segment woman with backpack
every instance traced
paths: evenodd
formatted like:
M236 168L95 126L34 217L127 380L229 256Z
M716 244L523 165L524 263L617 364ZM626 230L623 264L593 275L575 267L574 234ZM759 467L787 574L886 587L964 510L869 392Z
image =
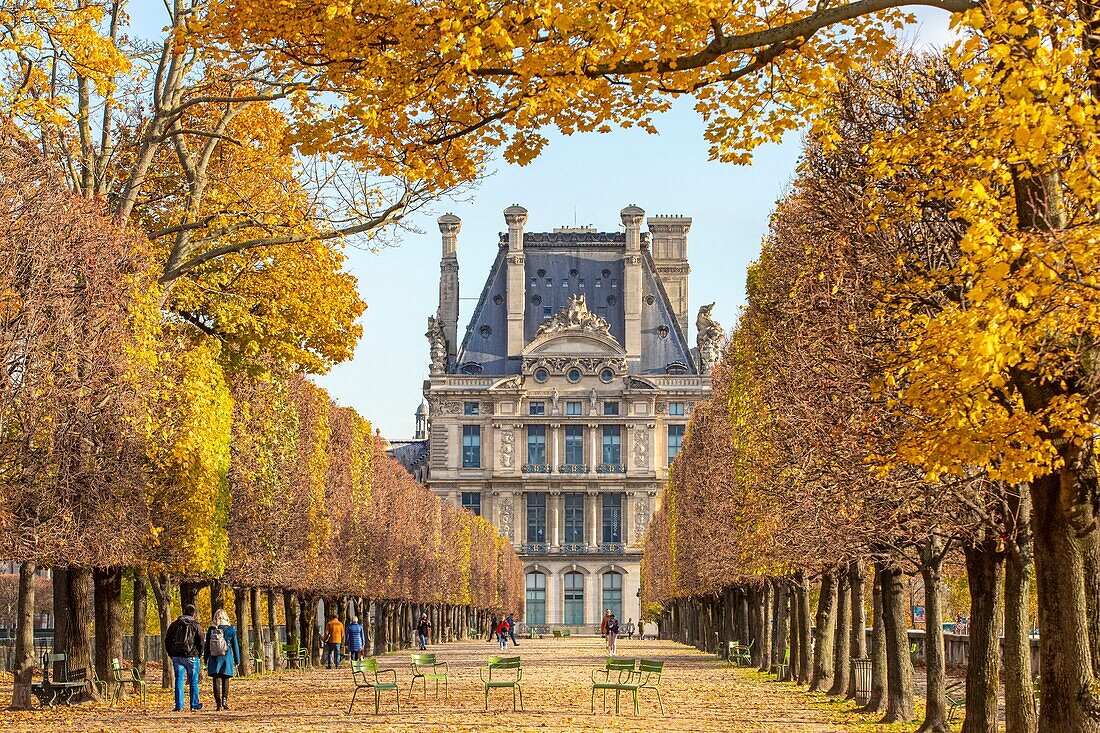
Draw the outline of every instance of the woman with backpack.
M219 609L214 615L214 621L206 636L204 652L204 660L207 666L207 672L213 681L214 698L217 710L228 710L229 681L234 675L236 667L240 662L241 655L237 632L224 609Z

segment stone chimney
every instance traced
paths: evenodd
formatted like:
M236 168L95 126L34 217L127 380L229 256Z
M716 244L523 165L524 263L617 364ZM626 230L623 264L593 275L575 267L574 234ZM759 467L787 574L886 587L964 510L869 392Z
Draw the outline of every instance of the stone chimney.
M504 214L508 229L507 276L507 352L509 357L518 359L525 345L524 330L525 288L525 257L523 249L523 232L527 219L528 210L516 204L505 209Z
M461 228L461 220L455 215L447 213L437 219L442 238L442 254L440 264L439 301L437 316L440 320L447 343L448 367L454 364L458 347L457 335L459 312L459 265L457 257L457 236Z
M657 272L663 283L675 315L683 333L687 336L689 323L688 278L690 271L687 258L687 237L692 221L691 217L676 216L651 216L647 222L651 237L651 250Z
M641 225L645 211L632 204L621 211L621 219L626 235L624 262L624 281L623 292L625 323L625 341L624 346L628 358L637 358L641 356L642 271L641 264Z

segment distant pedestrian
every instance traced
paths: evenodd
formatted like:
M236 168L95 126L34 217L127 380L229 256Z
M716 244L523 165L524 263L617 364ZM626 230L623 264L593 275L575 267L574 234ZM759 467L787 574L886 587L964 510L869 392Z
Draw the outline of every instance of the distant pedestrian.
M425 651L427 647L427 641L430 635L432 625L426 613L422 613L416 629L418 637L419 650Z
M195 606L187 603L181 616L170 624L165 634L165 648L172 661L175 683L175 701L174 712L182 712L184 708L184 689L185 679L190 693L190 710L197 711L203 709L199 699L199 686L200 660L205 643L204 634L195 617Z
M606 609L603 617L601 621L600 630L600 635L606 637L607 633L608 622L612 616L611 609Z
M619 631L619 625L617 620L612 613L607 622L607 646L609 655L614 657L617 653L617 638Z
M508 627L508 634L514 646L518 646L518 642L516 640L514 631L515 629L515 624L514 615L511 613L509 613L506 619Z
M632 639L635 632L635 626L631 617L626 624L623 629L628 637L628 639Z
M346 647L353 661L359 661L365 648L366 638L365 632L363 626L358 622L358 617L353 615L346 629L345 639Z
M506 649L507 645L508 623L507 619L503 619L498 624L496 631L500 649L502 650Z
M493 641L496 635L496 630L500 622L498 618L495 614L492 615L489 629L489 634L486 641Z
M339 668L342 657L341 653L345 635L345 628L333 611L325 628L324 639L324 652L323 659L327 669Z
M216 710L229 710L229 681L235 674L236 667L240 664L241 654L237 632L224 609L219 609L214 615L213 623L206 634L203 657L207 667L207 674L212 680Z

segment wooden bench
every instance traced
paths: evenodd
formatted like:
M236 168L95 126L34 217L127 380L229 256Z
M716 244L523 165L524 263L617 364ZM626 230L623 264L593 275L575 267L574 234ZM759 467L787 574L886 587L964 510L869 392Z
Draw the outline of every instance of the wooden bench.
M957 680L946 685L945 690L945 699L949 707L948 718L948 722L951 722L957 710L961 708L965 708L965 680Z
M438 662L435 654L411 654L413 676L410 686L410 696L414 688L416 679L421 679L425 698L426 698L426 683L430 680L435 681L435 695L438 700L439 684L440 680L444 682L445 698L449 696L448 679L448 662Z
M68 655L63 653L59 654L47 654L42 655L41 663L43 668L43 681L31 685L31 692L38 699L41 706L52 707L59 704L73 705L76 699L87 687L90 681L86 669L72 671L68 669ZM50 671L54 664L60 665L60 674L54 679L50 680Z
M523 672L520 657L488 657L488 665L478 671L484 686L485 710L488 711L488 699L490 690L494 688L511 688L513 692L513 710L516 711L516 700L518 691L519 711L523 710L521 681Z
M634 669L634 660L620 659L608 659L604 668L593 671L592 709L594 713L594 696L597 689L604 690L604 706L606 711L606 690L614 690L616 694L615 711L619 713L619 700L622 692L631 692L635 716L639 713L639 693L643 690L652 690L656 693L661 714L664 715L663 702L660 689L664 661L637 660L637 669ZM603 681L597 679L602 673L604 677Z
M373 689L375 698L375 713L379 713L380 701L380 692L385 691L395 691L397 711L400 712L399 687L397 681L397 673L395 669L379 669L377 659L371 658L351 662L351 668L353 680L355 687L349 708L350 715L356 696L361 689ZM382 675L392 675L392 681L382 679Z
M147 686L145 680L139 677L135 668L125 669L118 658L111 659L112 681L115 686L114 692L111 703L112 706L121 699L122 690L124 685L136 685L139 689L141 701L144 706L147 702Z

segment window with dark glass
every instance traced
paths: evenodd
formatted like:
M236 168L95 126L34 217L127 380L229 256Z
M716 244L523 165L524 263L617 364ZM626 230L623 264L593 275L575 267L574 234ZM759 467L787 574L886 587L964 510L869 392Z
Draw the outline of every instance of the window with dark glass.
M526 590L525 621L529 624L546 624L546 576L543 572L534 571L526 574Z
M543 309L542 316L544 320L552 318L552 306L544 306Z
M622 493L603 493L602 498L602 543L622 543Z
M668 432L667 448L668 460L668 465L672 464L682 445L683 438L685 433L685 425L668 425Z
M566 416L578 416L582 415L582 402L571 401L566 403Z
M685 412L685 402L670 402L668 408L668 412L670 416L684 416Z
M565 543L584 543L584 493L564 493Z
M546 425L529 425L527 429L527 463L533 465L541 465L546 463Z
M529 402L529 415L545 415L545 403L540 401L536 402Z
M565 433L565 463L569 465L580 465L584 464L584 428L580 425L568 425L564 427Z
M602 429L602 463L606 465L616 465L621 463L621 426L617 425L605 425Z
M480 468L481 449L480 442L480 426L476 425L464 425L462 428L462 464L463 468Z
M570 572L565 574L564 579L564 623L568 625L580 625L584 623L584 576L578 572Z
M464 403L463 411L464 415L479 415L479 403L468 401Z
M606 416L616 416L620 414L620 406L618 402L611 401L603 402L603 414Z
M546 494L542 492L530 492L526 494L527 510L527 543L546 543Z
M623 614L623 591L622 574L614 571L606 572L602 577L602 607L609 610L621 621Z
M470 511L476 515L481 516L481 492L461 492L461 503L463 508Z

